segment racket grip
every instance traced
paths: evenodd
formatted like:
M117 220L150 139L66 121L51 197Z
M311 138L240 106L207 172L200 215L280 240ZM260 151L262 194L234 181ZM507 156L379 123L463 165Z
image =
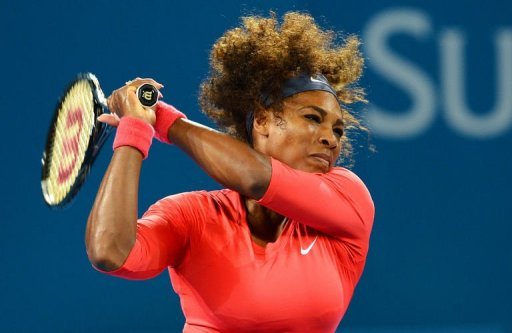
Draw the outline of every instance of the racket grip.
M158 99L158 91L155 86L146 83L138 87L136 93L141 104L146 107L151 107L155 105L157 103Z

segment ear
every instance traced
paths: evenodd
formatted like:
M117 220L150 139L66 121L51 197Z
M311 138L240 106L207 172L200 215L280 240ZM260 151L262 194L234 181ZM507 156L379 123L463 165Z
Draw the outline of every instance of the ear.
M272 115L271 111L261 108L263 109L258 109L256 113L255 114L253 125L254 131L258 134L264 136L268 136L269 132L269 126L271 122L272 116Z

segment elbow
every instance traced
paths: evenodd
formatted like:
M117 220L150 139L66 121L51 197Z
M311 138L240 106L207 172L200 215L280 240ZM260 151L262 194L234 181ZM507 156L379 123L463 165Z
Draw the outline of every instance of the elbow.
M128 256L129 251L121 251L117 249L111 248L104 248L102 247L98 248L94 247L92 248L88 248L87 251L88 258L92 265L98 269L107 272L116 270L122 267Z
M249 183L247 186L247 196L251 198L256 200L260 200L264 195L267 190L269 185L268 181L263 180L259 179Z
M86 248L88 259L93 266L102 271L113 271L123 266L134 244L134 241L128 241L122 242L114 237L106 237L103 234L103 237L92 237L86 241Z
M113 258L108 257L98 256L92 256L88 254L89 260L92 265L97 269L104 272L109 272L114 271L118 269L123 265L115 261L111 259Z
M254 175L251 177L246 177L246 195L253 199L259 200L264 196L267 191L270 184L272 173L272 167L270 159L266 156L262 155L260 159L260 163L257 169L252 172L247 173Z

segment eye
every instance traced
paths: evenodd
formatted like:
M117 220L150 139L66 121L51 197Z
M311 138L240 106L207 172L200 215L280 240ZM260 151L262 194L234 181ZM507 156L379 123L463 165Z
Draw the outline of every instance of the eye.
M309 115L305 115L305 119L306 118L317 123L320 123L321 121L320 117L318 115L312 114L307 114Z
M343 136L344 132L342 128L335 128L333 131L337 137L338 136L340 139Z

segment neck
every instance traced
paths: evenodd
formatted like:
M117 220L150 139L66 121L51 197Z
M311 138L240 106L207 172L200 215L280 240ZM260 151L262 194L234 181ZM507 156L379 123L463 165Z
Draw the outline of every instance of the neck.
M275 242L281 233L284 227L286 219L285 217L260 205L254 200L245 198L245 205L247 213L247 222L253 239L257 244L265 246L268 242Z

